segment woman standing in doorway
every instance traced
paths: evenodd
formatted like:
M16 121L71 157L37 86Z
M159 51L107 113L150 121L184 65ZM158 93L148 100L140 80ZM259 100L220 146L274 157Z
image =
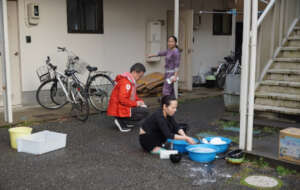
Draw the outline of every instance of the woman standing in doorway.
M155 55L149 55L148 58L161 56L165 56L165 63L166 61L165 68L165 78L163 88L163 93L162 91L163 96L167 96L167 95L171 96L175 96L174 86L174 82L176 82L178 77L178 73L180 64L180 51L177 45L177 38L174 36L170 36L168 39L168 48L166 51L162 51Z

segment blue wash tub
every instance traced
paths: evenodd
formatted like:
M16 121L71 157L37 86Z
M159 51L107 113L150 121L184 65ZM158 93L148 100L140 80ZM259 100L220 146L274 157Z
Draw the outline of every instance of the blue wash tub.
M184 140L177 140L173 139L169 139L166 141L173 144L173 150L178 150L179 153L185 153L187 152L186 147L190 145L189 143ZM197 142L195 143L199 143L199 140L195 138L192 138Z
M215 146L208 144L199 144L195 145L190 145L185 148L187 149L190 159L194 161L203 163L207 163L211 162L215 160L217 150Z
M202 139L206 139L209 143L211 139L217 137L221 138L221 140L227 142L224 144L219 145L215 145L209 144L216 147L217 153L217 154L226 152L228 149L231 142L232 142L231 139L223 137L217 136L214 136L210 137L206 137ZM203 141L200 142L203 143Z

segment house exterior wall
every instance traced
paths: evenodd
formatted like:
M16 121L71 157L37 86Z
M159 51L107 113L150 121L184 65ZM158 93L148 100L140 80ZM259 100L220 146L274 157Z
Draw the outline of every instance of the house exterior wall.
M34 100L34 91L39 87L39 81L35 73L36 69L45 63L46 56L50 56L54 64L58 65L59 71L65 68L64 56L56 50L57 46L65 46L93 66L98 66L100 70L109 70L116 74L121 72L128 71L130 66L136 62L141 62L146 64L147 72L162 71L164 62L162 58L160 64L151 64L145 63L145 56L146 22L152 20L166 20L167 10L173 9L173 0L104 0L104 34L67 34L67 13L66 0L38 0L40 7L40 20L39 25L32 27L26 27L26 7L23 0L19 0L18 6L19 10L20 45L22 80L23 104L31 104ZM162 42L166 42L166 23L162 28ZM31 36L32 42L26 44L25 36ZM162 43L161 49L166 49L166 43ZM26 0L27 3L33 0Z
M66 0L18 0L20 44L20 52L22 91L22 105L28 105L35 104L35 98L34 94L40 83L35 72L37 68L45 64L46 57L50 56L53 64L57 65L61 72L65 67L65 54L57 52L57 46L65 46L91 65L96 66L101 70L107 70L112 71L114 75L128 70L131 65L136 62L144 62L148 73L156 71L163 71L164 63L164 59L161 59L160 63L145 63L146 47L146 27L147 21L156 20L161 20L165 21L162 27L162 40L161 49L166 49L167 31L167 10L173 10L174 0L104 0L104 34L69 34L67 31L67 11ZM212 36L212 14L203 14L201 17L201 24L199 30L194 31L194 44L192 57L193 75L207 71L212 67L217 65L219 60L230 53L234 48L234 36ZM226 1L212 0L209 1L205 0L198 1L182 0L181 8L186 9L194 9L194 11L220 9L228 8ZM27 26L27 13L25 3L36 2L40 3L40 23L36 26ZM32 42L26 44L26 36L31 36Z
M235 46L234 43L235 36L235 32L236 31L232 30L232 35L221 36L217 35L213 35L213 14L201 14L201 23L198 29L194 31L194 39L192 59L193 71L193 76L201 73L205 73L211 69L211 67L215 67L219 64L218 61L220 61L232 51L234 51ZM198 13L200 11L213 11L214 9L225 10L232 8L232 3L229 1L211 0L209 1L192 1L192 6L194 10L194 13ZM186 6L190 6L188 3L188 1ZM235 25L235 23L232 24Z

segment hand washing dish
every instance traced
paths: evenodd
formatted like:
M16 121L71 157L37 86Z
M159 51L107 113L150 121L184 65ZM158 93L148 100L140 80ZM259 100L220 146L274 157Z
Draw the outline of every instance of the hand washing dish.
M190 159L197 162L206 163L213 162L211 161L215 160L217 150L215 146L214 145L206 144L198 144L196 145L190 145L186 147L186 149L188 152Z
M232 141L230 139L223 137L206 137L202 139L201 143L207 144L215 146L217 150L217 154L226 152L227 151L229 146Z
M173 150L178 150L179 153L185 153L187 152L186 147L190 145L189 143L184 140L178 140L172 139L168 139L167 141L172 144ZM199 140L198 140L194 138L193 138L196 143L199 143Z

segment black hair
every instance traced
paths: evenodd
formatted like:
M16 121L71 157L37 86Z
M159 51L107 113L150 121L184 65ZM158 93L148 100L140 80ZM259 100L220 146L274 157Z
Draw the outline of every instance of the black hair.
M177 44L177 40L178 41L176 36L172 35L173 36L169 36L168 39L169 40L171 38L173 38L175 42L175 47L180 50L180 49Z
M135 63L135 64L131 66L130 71L131 72L136 71L134 72L138 72L136 73L144 72L145 74L146 70L145 66L141 63Z
M167 96L162 97L161 102L161 106L163 109L164 104L165 105L168 107L170 105L171 101L177 100L175 96L165 95Z

